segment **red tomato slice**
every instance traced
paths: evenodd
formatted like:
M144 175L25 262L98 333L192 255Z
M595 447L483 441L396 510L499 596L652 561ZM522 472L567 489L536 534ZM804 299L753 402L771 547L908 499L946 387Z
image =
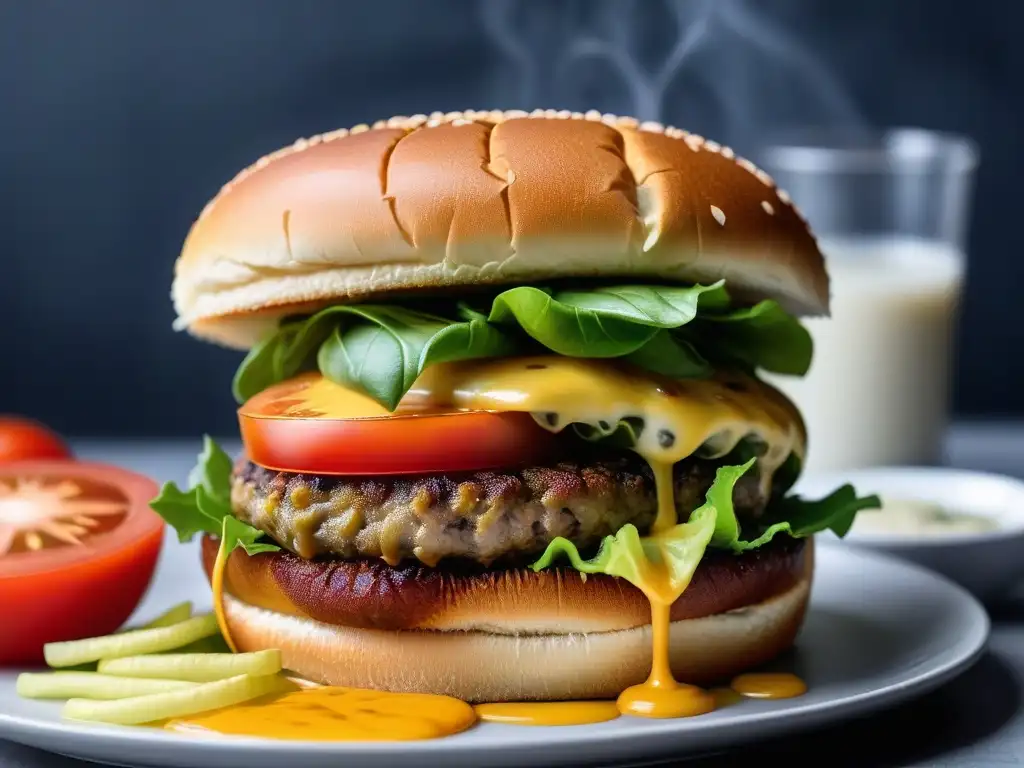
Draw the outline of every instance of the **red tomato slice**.
M58 459L71 457L70 451L62 439L54 432L38 422L22 417L0 415L0 462L4 462L31 459Z
M429 410L407 405L392 415L366 396L329 383L317 374L308 374L274 386L251 398L239 411L241 435L249 458L256 464L277 471L340 475L409 474L464 471L512 467L541 461L551 456L559 438L539 426L529 414L520 412ZM352 414L352 418L341 418L339 414Z
M164 523L147 505L159 488L148 478L112 466L66 460L14 462L0 466L0 612L4 628L0 635L0 664L21 664L41 662L43 643L109 634L121 626L138 604L152 577L162 542Z

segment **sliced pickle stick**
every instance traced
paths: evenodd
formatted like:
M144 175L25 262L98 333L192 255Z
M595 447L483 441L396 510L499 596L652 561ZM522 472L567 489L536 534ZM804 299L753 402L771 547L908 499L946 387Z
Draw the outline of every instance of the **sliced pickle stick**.
M101 660L97 670L104 674L140 678L156 678L200 682L209 682L247 674L259 676L277 673L282 670L281 653L278 649L246 653L200 653L143 655Z
M69 699L64 706L63 715L66 719L81 720L126 725L139 725L172 718L179 718L237 704L277 692L288 690L289 683L279 675L259 676L241 675L223 680L198 685L186 690L155 694L112 701L94 701L78 698Z
M101 659L116 658L172 650L219 632L216 617L210 614L191 618L171 626L148 629L141 629L94 638L46 644L44 648L44 658L51 667L67 667Z
M180 623L192 617L192 602L186 601L173 606L165 612L149 622L143 625L140 629L152 629L166 627Z
M43 699L59 699L82 698L98 700L114 700L194 688L198 683L178 680L144 679L106 675L93 672L72 672L61 671L44 673L22 673L17 677L16 692L24 698Z

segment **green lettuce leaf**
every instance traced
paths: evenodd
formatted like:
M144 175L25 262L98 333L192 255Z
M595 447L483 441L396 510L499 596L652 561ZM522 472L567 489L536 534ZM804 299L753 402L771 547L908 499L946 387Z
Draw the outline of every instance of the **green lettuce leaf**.
M423 370L430 365L468 359L509 356L544 349L566 356L586 358L623 358L637 366L675 378L707 377L717 363L789 373L805 371L810 362L811 344L806 330L772 301L744 309L732 309L723 281L707 286L665 286L645 285L599 286L584 290L556 291L523 285L498 293L485 313L460 304L427 312L418 307L399 305L345 305L329 307L305 319L290 321L253 348L240 365L233 382L234 397L241 403L274 383L317 367L327 379L365 391L392 412Z
M397 306L353 305L329 307L296 326L287 326L251 351L243 361L235 378L234 395L239 402L243 402L271 384L291 377L302 371L318 367L325 377L338 383L361 389L390 410L394 409L424 368L434 364L465 359L513 355L517 349L516 340L488 322L482 315L471 313L464 319L449 319Z
M616 534L605 538L596 556L589 560L583 560L574 544L561 536L553 540L542 555L531 567L535 571L550 567L560 557L566 557L574 569L587 574L600 573L623 578L641 590L652 600L672 603L686 588L710 541L715 529L715 510L706 503L692 513L688 522L677 525L665 532L654 536L641 537L633 524L624 525ZM664 565L668 576L667 580L649 578L651 563Z
M756 460L752 458L744 464L719 468L703 504L691 513L689 520L658 534L641 538L633 525L626 525L613 536L606 537L596 555L588 561L582 558L573 543L560 537L552 541L539 559L531 566L535 571L552 566L560 556L567 559L573 568L584 573L602 573L626 579L648 594L655 588L645 575L646 564L663 562L669 571L671 587L686 586L707 547L726 549L737 553L763 546L780 532L800 539L829 528L841 537L847 533L857 512L862 509L881 506L877 496L858 497L851 485L845 485L823 500L807 501L795 496L778 500L769 511L769 519L752 538L745 538L733 506L733 490L738 480L752 467Z
M658 335L659 329L679 328L696 318L701 295L709 292L724 296L723 281L710 286L675 287L663 286L633 286L601 287L586 291L565 291L550 293L539 288L524 286L506 290L494 299L489 317L491 323L516 326L546 348L565 356L595 358L622 357L636 352Z
M805 327L794 317L785 312L775 301L765 300L753 306L722 313L709 313L701 316L701 323L693 332L705 340L707 345L719 358L776 373L800 376L807 374L813 355L813 339Z
M710 376L714 368L695 348L692 344L671 330L659 329L643 346L624 357L631 363L640 367L675 379L690 378L704 378Z
M300 329L300 324L284 325L275 333L263 339L252 347L236 371L232 383L232 392L237 402L242 403L254 395L278 382L289 378L299 372L299 367L291 372L283 366L283 357Z
M743 465L723 467L718 470L715 482L707 494L707 499L715 504L718 514L711 546L739 552L757 548L771 541L776 534L784 533L797 538L802 538L824 530L831 530L841 538L849 531L858 510L881 506L877 496L858 497L852 485L844 485L826 498L815 501L807 501L797 496L784 497L773 502L760 526L752 538L744 538L732 504L732 490L738 480L756 461L752 459Z
M237 519L232 513L230 497L231 458L208 436L204 436L203 450L199 455L197 465L189 475L190 488L184 492L171 482L165 484L156 498L150 502L150 507L175 530L181 543L191 541L197 533L206 533L221 538L222 546L228 547L228 552L241 545L250 555L262 552L279 551L280 547L264 540L263 532Z

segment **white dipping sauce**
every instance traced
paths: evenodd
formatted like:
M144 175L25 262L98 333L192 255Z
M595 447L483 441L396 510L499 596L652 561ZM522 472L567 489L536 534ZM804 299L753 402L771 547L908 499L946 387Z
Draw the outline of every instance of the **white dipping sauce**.
M936 503L915 499L883 498L881 509L861 510L855 520L851 531L860 534L922 536L957 535L988 532L1000 528L999 523L991 517L949 510Z

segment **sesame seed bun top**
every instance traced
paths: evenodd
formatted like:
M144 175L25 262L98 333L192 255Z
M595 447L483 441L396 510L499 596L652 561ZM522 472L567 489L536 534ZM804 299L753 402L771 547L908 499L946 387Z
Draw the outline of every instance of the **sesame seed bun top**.
M546 111L473 111L398 118L304 139L263 158L231 180L198 216L176 264L172 294L180 328L230 347L248 348L283 317L340 302L374 300L402 294L486 285L535 284L562 278L613 278L632 281L711 282L724 277L731 292L751 301L771 297L795 314L827 314L830 289L823 259L805 220L766 174L725 147L679 129L609 115Z

